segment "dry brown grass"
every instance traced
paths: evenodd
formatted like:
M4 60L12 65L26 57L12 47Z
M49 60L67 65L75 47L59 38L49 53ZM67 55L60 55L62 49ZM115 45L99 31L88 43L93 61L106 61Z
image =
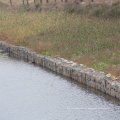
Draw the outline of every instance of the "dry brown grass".
M70 7L70 13L67 13L67 11L61 10L56 8L56 4L54 8L50 2L50 5L56 10L51 10L51 7L44 11L39 12L38 10L26 10L26 6L12 10L7 10L0 7L0 40L7 41L12 44L24 46L29 48L41 54L48 55L64 57L64 58L69 59L81 64L81 63L98 70L107 72L112 74L116 76L120 76L120 40L120 21L118 18L114 19L109 18L109 19L102 18L93 16L89 16L83 13L72 12ZM89 9L92 7L88 5ZM49 3L47 6L49 7Z

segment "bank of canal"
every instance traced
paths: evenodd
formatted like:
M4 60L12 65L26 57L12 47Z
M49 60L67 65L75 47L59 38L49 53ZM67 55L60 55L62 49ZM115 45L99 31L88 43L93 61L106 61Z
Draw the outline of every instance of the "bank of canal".
M112 97L92 88L86 86L72 80L56 74L48 70L35 66L32 64L22 61L11 58L4 54L1 54L0 57L0 120L119 120L120 118L120 101L117 99Z

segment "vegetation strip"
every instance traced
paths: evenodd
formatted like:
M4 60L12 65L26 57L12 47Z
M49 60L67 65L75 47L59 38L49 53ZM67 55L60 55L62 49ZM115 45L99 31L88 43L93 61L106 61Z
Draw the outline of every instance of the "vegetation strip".
M19 46L23 46L29 48L38 53L48 56L58 56L70 60L77 62L79 64L83 64L87 66L96 70L103 71L106 73L109 73L119 78L120 80L120 18L120 2L114 4L110 6L106 5L92 4L86 4L86 6L80 6L73 3L69 4L65 3L60 4L59 2L53 3L51 2L47 4L41 4L39 0L36 0L36 4L31 3L28 7L26 4L24 6L20 4L20 0L13 0L13 7L7 6L10 5L5 3L9 0L0 0L0 41L6 41L11 44Z
M82 65L83 64L77 65L76 64L76 63L67 60L62 58L57 57L43 56L39 55L41 54L36 54L36 53L24 47L16 46L11 45L6 42L0 41L0 49L5 50L3 51L8 52L10 56L25 60L29 61L39 66L42 66L51 70L58 73L73 79L79 82L92 87L99 90L103 92L119 99L120 99L120 83L117 81L113 81L111 77L107 76L104 72L98 72L91 68L88 68Z

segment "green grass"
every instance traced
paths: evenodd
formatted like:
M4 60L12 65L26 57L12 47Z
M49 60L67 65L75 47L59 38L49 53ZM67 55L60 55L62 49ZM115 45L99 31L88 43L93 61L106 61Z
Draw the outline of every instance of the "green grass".
M90 67L94 68L98 70L103 71L110 73L111 73L116 76L120 76L120 20L118 19L107 19L95 17L90 15L90 16L84 14L72 12L72 14L62 10L52 10L39 12L30 10L29 12L21 10L22 9L12 10L8 10L1 8L0 9L0 40L4 40L7 41L12 44L24 46L34 50L41 54L55 56L57 55L64 58L76 61L78 63L82 63Z

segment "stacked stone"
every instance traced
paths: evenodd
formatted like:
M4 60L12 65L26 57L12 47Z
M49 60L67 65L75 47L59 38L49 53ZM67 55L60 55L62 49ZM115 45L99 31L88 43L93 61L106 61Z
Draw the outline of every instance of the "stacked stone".
M103 72L98 72L91 68L88 68L83 65L82 64L78 65L75 63L71 61L69 61L65 59L57 57L57 58L52 57L48 56L44 56L37 54L34 52L26 48L18 46L9 45L8 43L0 41L0 49L1 49L9 53L10 56L15 57L21 59L23 59L32 63L34 63L38 65L38 66L42 66L51 70L58 73L73 79L79 82L87 85L99 90L103 92L119 99L120 99L120 83L116 81L113 81L111 77L107 77L105 73Z

